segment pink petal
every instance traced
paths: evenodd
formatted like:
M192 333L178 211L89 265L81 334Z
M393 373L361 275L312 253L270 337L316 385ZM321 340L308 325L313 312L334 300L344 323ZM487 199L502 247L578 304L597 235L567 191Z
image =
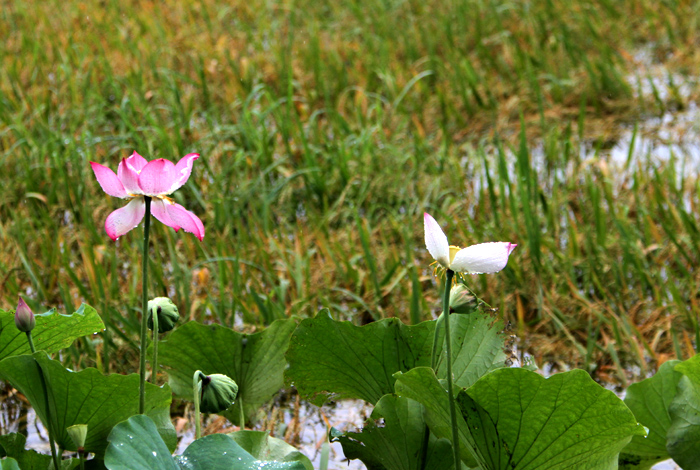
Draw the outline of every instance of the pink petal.
M153 199L151 206L151 212L155 218L165 225L173 228L177 232L181 227L173 221L168 213L166 205L167 206L171 204L160 199Z
M138 182L141 189L146 196L155 196L167 194L177 180L176 169L174 164L168 160L160 158L149 162L140 172Z
M127 192L132 195L139 195L144 193L138 185L139 174L133 167L127 163L127 159L122 159L118 167L117 175Z
M134 171L139 172L148 164L148 161L136 152L134 151L132 155L126 159L126 162Z
M514 250L517 245L509 242L490 242L470 246L457 252L451 265L451 270L473 274L490 273L494 273L503 269L507 264L510 253Z
M90 162L93 171L101 187L105 193L114 197L127 198L128 196L127 192L117 176L112 170L100 164L94 162Z
M173 186L167 194L171 193L183 186L189 178L191 173L194 161L199 158L200 155L196 153L192 153L182 157L176 166L176 171L177 179Z
M194 214L178 204L167 204L166 202L165 207L171 220L181 228L187 232L192 233L201 241L203 239L205 232L204 227L200 219Z
M113 211L107 218L105 224L105 228L108 235L113 241L134 228L140 223L144 216L145 210L145 203L143 198L134 198L124 207Z
M448 268L450 267L450 251L448 241L446 236L439 225L431 215L427 213L424 213L424 225L426 246L432 257L440 263L443 267Z

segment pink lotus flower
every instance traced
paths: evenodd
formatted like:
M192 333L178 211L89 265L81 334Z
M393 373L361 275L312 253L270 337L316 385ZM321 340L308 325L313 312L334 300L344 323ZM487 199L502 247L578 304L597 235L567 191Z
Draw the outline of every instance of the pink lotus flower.
M477 244L461 249L455 246L450 246L446 236L434 218L429 213L424 213L425 240L427 249L433 258L443 267L452 271L473 274L494 273L503 269L507 264L510 253L514 250L517 245L509 242L493 242Z
M198 159L200 154L192 153L185 156L175 165L168 160L160 158L150 162L135 152L131 156L121 161L116 175L111 169L91 161L91 166L100 185L105 193L115 197L129 199L129 203L124 207L114 211L106 218L105 229L110 238L114 240L137 226L145 215L145 196L152 198L151 212L156 219L177 231L181 229L194 234L201 242L205 233L203 224L197 216L172 200L169 195L184 185L190 176L194 160Z

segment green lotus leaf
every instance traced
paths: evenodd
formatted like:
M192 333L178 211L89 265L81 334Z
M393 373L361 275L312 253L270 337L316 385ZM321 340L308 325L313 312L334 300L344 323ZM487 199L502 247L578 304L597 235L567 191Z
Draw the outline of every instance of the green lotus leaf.
M172 457L165 444L159 436L157 428L149 417L142 415L136 415L114 427L108 438L109 443L105 455L105 466L110 470L210 470L215 469L250 470L307 470L302 462L279 462L258 460L247 452L229 436L222 434L213 434L194 441L181 456Z
M269 460L283 462L301 462L306 470L314 470L312 463L306 456L297 449L284 441L270 436L267 432L244 430L227 434L247 452L257 459L262 460Z
M8 463L9 467L4 467L0 466L0 469L8 468L12 469L17 468L24 470L46 470L53 467L52 459L51 455L39 453L33 450L25 448L26 438L24 435L17 433L8 433L10 434L0 435L0 458L7 458L3 462L15 462L16 468ZM60 460L61 470L71 470L77 468L81 462L78 458Z
M16 460L12 458L6 458L2 460L0 460L0 469L5 470L21 470ZM50 461L50 456L49 459Z
M595 383L585 371L579 370L556 374L547 379L533 372L521 369L509 368L497 370L485 376L469 389L460 392L456 400L469 427L479 453L483 459L482 468L486 470L528 470L540 468L551 470L582 468L590 470L612 470L617 468L619 453L631 440L634 435L645 435L646 431L623 402L612 392Z
M7 458L1 462L5 467L0 466L1 469L41 470L46 470L50 465L52 469L52 457L46 454L42 454L30 449L25 449L26 439L24 435L17 433L8 433L10 434L0 435L0 458ZM69 470L77 467L79 464L79 459L69 459L60 461L62 470ZM13 461L14 464L8 463Z
M649 429L648 437L635 435L627 446L623 449L619 462L620 467L628 469L637 469L650 468L656 463L670 458L666 448L667 432L671 424L671 419L668 409L677 392L677 384L682 376L681 372L674 371L674 367L681 361L668 361L661 366L655 375L640 382L629 386L624 401L634 414L638 422Z
M53 353L70 346L76 338L91 335L104 329L104 324L94 308L86 304L82 304L76 312L70 315L58 314L54 308L45 313L35 315L36 326L32 331L32 339L37 350L42 350ZM14 311L0 310L0 360L11 356L31 353L26 334L16 328L14 320Z
M410 327L395 318L388 318L359 327L349 322L340 322L332 319L328 310L322 310L315 318L302 321L293 335L287 356L290 366L286 373L288 382L293 382L300 394L318 405L330 398L356 398L375 403L383 396L394 392L395 373L407 371L416 367L430 365L435 321L424 322ZM461 315L453 314L450 318L452 330L453 372L458 386L469 386L485 373L499 365L503 360L503 335L499 335L502 325L490 316L481 314ZM438 376L446 377L446 365L441 354L438 363Z
M13 356L0 361L0 378L10 383L27 397L42 422L47 424L47 412L46 399L41 382L42 370L49 392L48 397L49 409L54 425L54 437L59 447L73 451L77 450L66 429L74 424L88 424L88 430L85 446L86 451L101 456L107 444L106 439L113 426L138 412L139 404L139 378L137 374L125 375L114 374L107 376L92 368L77 372L67 370L58 362L50 359L45 352L39 351L33 355ZM168 386L162 388L151 384L146 384L146 412L156 420L172 446L174 442L175 432L169 419L171 392Z
M474 384L478 379L491 370L502 367L506 358L504 352L504 336L501 332L504 327L502 321L488 314L474 313L470 314L450 314L450 325L451 333L453 382L455 386L467 388ZM437 364L437 378L446 379L447 375L446 354L440 354ZM439 342L444 343L444 327L440 332Z
M675 371L683 374L678 384L678 392L668 409L671 419L671 424L666 435L667 439L666 449L675 462L684 469L700 469L700 454L698 450L700 443L700 356L698 355L675 365Z
M224 374L234 380L238 386L238 394L234 406L224 413L230 420L237 422L240 414L240 406L242 402L247 416L256 411L260 405L271 399L284 384L284 370L286 366L284 355L289 343L289 339L297 323L290 319L275 320L270 326L261 332L250 335L239 333L231 329L217 325L205 325L195 322L190 322L174 330L170 334L166 340L159 343L159 360L168 370L170 385L177 396L192 400L192 377L197 369L206 374Z
M425 408L424 418L432 433L438 437L446 439L451 443L452 435L448 396L446 389L440 382L431 368L427 367L418 367L406 373L396 373L396 394L420 402ZM457 418L460 447L460 457L463 462L470 467L477 467L478 463L474 456L475 448L475 443L462 415L458 413Z
M429 440L424 468L420 465L425 428L423 417L424 407L416 401L394 395L385 395L379 400L363 430L359 433L349 432L333 438L342 443L345 456L351 459L361 459L368 469L397 470L419 470L423 468L434 470L449 470L454 468L451 443L445 439L439 439L431 433Z

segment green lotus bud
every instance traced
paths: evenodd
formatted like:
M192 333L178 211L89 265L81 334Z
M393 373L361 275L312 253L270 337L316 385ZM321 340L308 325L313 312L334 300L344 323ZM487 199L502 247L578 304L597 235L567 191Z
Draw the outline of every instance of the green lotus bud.
M238 390L238 386L232 379L225 375L221 374L212 374L201 379L201 402L200 407L202 412L213 413L218 413L224 411L234 404Z
M33 330L35 326L35 321L34 314L25 302L20 296L15 314L15 324L18 330L27 333Z
M76 424L65 429L78 449L84 448L88 428L88 424Z
M176 305L167 297L158 297L148 301L148 315L147 322L149 330L153 330L153 317L154 311L157 315L158 325L158 333L164 333L172 330L179 319L179 313Z
M450 292L450 311L454 313L471 313L477 309L477 303L475 298L472 294L466 287L460 284L456 284Z

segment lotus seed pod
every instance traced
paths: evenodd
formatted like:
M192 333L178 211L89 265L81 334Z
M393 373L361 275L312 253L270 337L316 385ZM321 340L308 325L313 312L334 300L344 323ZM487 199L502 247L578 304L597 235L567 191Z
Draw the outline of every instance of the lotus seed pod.
M455 285L450 292L450 311L454 313L471 313L476 310L477 306L476 299L466 287L460 284Z
M15 324L17 328L22 332L28 333L34 329L35 325L35 321L34 314L25 302L20 296L17 308L15 312Z
M88 428L88 424L76 424L65 429L78 449L84 448Z
M153 330L153 315L155 311L158 316L158 333L164 333L172 330L179 319L179 313L176 305L167 297L158 297L148 301L148 317L147 322L149 330Z
M212 374L203 378L201 384L202 387L200 408L202 412L213 413L218 413L224 411L234 404L238 390L238 386L232 379L225 375L221 374Z

